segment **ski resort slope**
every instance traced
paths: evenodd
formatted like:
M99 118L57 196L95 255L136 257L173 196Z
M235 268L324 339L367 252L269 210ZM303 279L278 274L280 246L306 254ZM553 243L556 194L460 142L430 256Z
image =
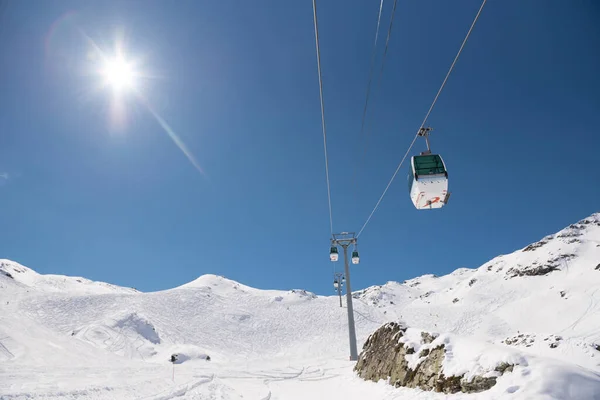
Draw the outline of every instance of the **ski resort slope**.
M600 371L600 353L592 345L600 343L600 212L511 254L496 257L477 269L462 268L442 277L427 275L401 283L389 282L382 286L368 288L354 295L381 312L403 320L410 326L438 332L448 332L498 343L504 341L524 351L559 359ZM549 346L556 341L556 347Z
M444 364L446 373L486 374L500 361L517 362L513 372L500 377L493 388L483 393L447 395L363 381L352 370L354 363L348 360L347 314L336 296L318 296L303 290L284 291L255 289L219 276L206 275L175 289L148 293L79 278L40 274L15 262L0 259L0 399L285 399L600 399L600 214L595 214L516 252L497 257L476 269L460 269L441 277L427 275L401 283L392 282L353 293L359 352L367 337L387 321L403 321L412 328L438 332L451 352ZM181 355L175 365L167 362L173 352Z

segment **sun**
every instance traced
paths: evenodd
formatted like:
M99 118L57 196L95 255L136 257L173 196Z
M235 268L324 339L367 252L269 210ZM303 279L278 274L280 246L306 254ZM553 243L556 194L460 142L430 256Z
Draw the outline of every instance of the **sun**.
M133 89L135 82L135 72L132 64L127 62L122 56L118 56L113 59L106 60L101 72L105 79L105 83L110 86L116 91L121 91L125 89Z
M148 79L160 78L160 76L147 70L145 66L145 57L141 56L133 57L125 48L122 38L114 43L114 52L109 53L98 46L93 39L83 33L90 47L87 57L90 67L89 73L94 79L94 91L104 91L109 87L113 89L109 104L109 117L111 128L118 130L124 129L127 124L127 108L135 104L141 104L146 108L198 172L206 176L205 172L190 150L183 141L169 125L165 119L160 116L144 93L144 88Z

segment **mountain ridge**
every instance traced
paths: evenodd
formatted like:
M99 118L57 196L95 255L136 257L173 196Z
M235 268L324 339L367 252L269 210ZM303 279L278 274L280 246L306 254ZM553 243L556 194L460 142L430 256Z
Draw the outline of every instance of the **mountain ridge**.
M159 292L172 289L215 286L222 282L246 290L273 291L281 291L277 289L262 289L249 286L221 275L209 273L203 274L191 281L175 287L151 292L143 292L133 288L129 288L102 281L93 281L83 277L53 274L41 274L31 268L9 259L0 259L0 271L7 273L20 282L29 286L44 286L44 279L69 280L70 284L74 282L81 283L80 287L96 284L114 289L123 289L130 292L149 293ZM526 245L512 252L498 255L487 261L477 268L460 267L446 274L439 276L429 273L416 277L407 279L401 282L392 280L388 281L384 285L393 283L411 285L429 278L433 279L476 271L484 267L497 266L497 260L517 253L528 252L533 252L553 240L560 239L566 244L580 243L579 237L583 235L583 231L590 227L600 227L600 212L596 212L552 234L548 234L539 240ZM557 269L555 263L562 260L568 261L573 255L569 253L560 255L555 259L550 259L549 270L543 272L550 272ZM50 290L60 291L62 285L46 285L45 289ZM361 292L383 286L381 285L373 285L366 288L352 291L354 293ZM600 247L600 239L595 241L596 247ZM526 275L530 270L520 271ZM516 269L512 273L520 274ZM319 297L329 297L321 295L315 295ZM295 290L305 290L303 289L291 289ZM21 274L25 276L25 280Z
M237 364L241 370L248 370L248 360L264 365L293 365L303 370L347 359L348 345L346 307L340 307L337 296L319 296L305 290L266 290L253 288L215 274L205 274L186 284L167 290L144 292L83 278L40 274L15 262L0 259L0 359L8 369L0 369L0 393L25 394L19 376L30 376L32 370L61 371L70 368L97 368L100 375L117 365L158 375L172 352L182 353L192 375L195 368L209 368L196 365L210 355L212 365L222 369ZM462 342L482 343L478 348L511 348L524 357L532 357L572 366L563 370L584 369L588 377L600 374L600 213L594 214L511 253L495 257L475 269L459 268L443 276L428 274L401 282L391 281L352 292L359 349L369 336L385 323L399 321L410 327L457 337ZM84 390L95 382L92 378L78 381L76 390ZM138 388L143 392L159 385L144 380ZM106 387L130 390L109 379Z

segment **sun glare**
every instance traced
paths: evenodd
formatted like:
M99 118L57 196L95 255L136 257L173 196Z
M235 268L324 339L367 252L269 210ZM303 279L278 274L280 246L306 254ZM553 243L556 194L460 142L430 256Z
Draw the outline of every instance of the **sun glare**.
M132 58L130 53L126 58L122 40L116 41L114 52L109 55L96 44L93 39L84 34L91 47L88 57L92 70L92 74L97 81L95 85L97 90L103 91L107 88L112 88L112 95L110 99L110 106L109 116L111 127L118 130L124 129L127 124L127 108L134 103L140 103L146 107L150 113L198 172L206 176L205 172L200 165L190 150L176 133L152 106L144 94L145 81L150 78L157 78L143 69L143 58Z
M102 72L107 84L117 91L134 87L135 75L132 65L120 57L116 58L111 60L107 60L102 71Z

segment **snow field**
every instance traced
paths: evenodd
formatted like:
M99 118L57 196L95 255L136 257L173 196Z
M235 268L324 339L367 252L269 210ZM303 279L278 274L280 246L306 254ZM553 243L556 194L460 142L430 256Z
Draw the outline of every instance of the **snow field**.
M403 340L421 350L420 330L440 333L433 344L444 343L448 351L443 370L448 374L495 376L494 367L501 362L517 364L512 372L499 377L493 389L479 394L451 396L363 381L352 372L354 363L348 361L347 317L336 296L318 296L302 290L284 291L255 289L219 276L205 275L183 286L164 291L147 293L81 278L41 274L8 260L0 260L0 400L122 399L432 399L600 399L600 301L600 214L596 214L511 254L496 257L475 270L462 268L440 278L428 274L402 283L392 282L353 293L359 352L366 338L386 321L401 321L411 327ZM167 361L172 353L182 354L181 363L174 366Z

